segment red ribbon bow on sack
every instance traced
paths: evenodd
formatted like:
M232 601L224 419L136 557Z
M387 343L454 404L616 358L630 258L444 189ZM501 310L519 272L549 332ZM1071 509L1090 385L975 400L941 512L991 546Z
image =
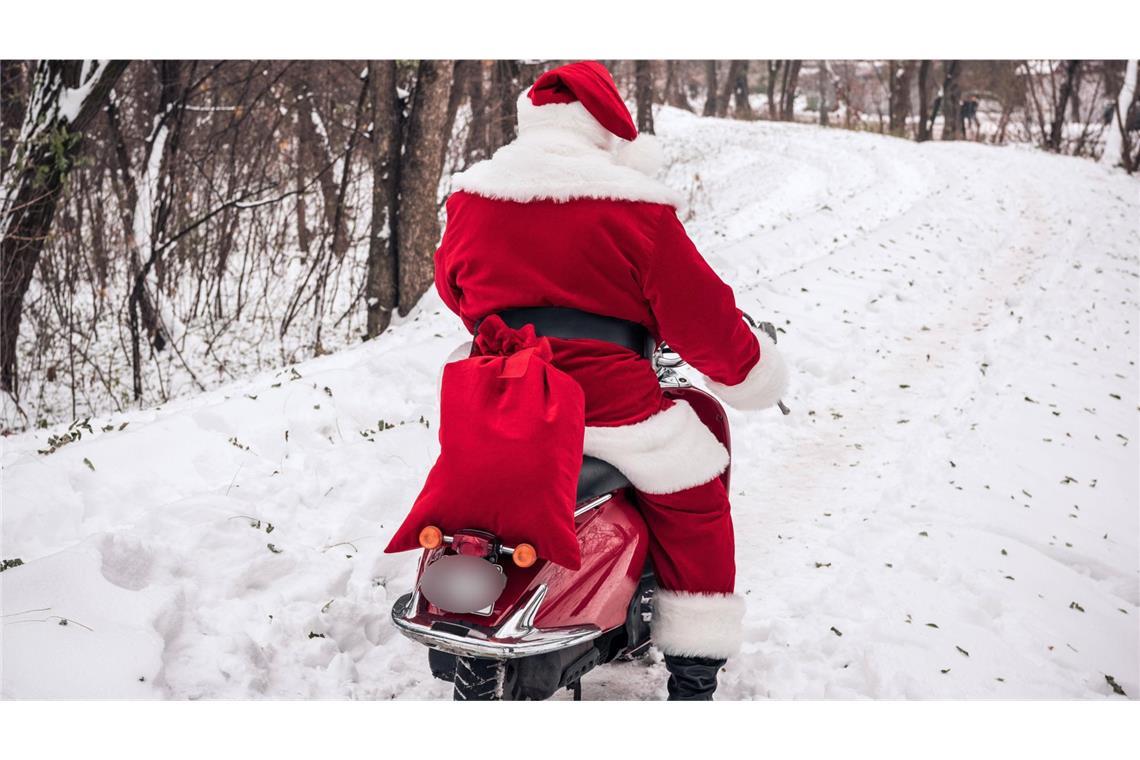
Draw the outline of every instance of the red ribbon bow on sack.
M516 378L525 375L529 366L531 357L537 355L542 361L550 362L554 356L548 338L538 337L533 325L528 324L519 329L510 328L498 315L490 315L480 323L474 342L478 355L501 356L508 357L503 369L498 378Z

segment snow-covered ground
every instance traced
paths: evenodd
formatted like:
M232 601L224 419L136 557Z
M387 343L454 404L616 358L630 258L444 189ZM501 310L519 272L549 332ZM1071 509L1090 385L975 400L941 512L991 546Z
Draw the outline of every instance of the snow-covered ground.
M1140 518L1137 318L1140 314L1140 183L1103 166L1028 150L907 141L791 124L720 122L665 109L657 119L672 164L668 180L691 193L690 231L714 267L735 287L742 309L781 324L794 375L791 416L732 414L739 592L748 597L745 651L729 662L718 697L1108 697L1114 681L1130 698L1140 694ZM381 549L418 490L436 451L436 379L442 359L466 336L433 294L407 319L376 341L160 407L93 419L80 438L46 455L48 430L3 440L2 559L24 560L1 574L3 697L215 697L449 698L451 685L431 679L424 650L398 635L388 622L389 606L412 583L413 555L385 556ZM663 698L665 670L656 655L645 662L606 666L585 677L584 698Z

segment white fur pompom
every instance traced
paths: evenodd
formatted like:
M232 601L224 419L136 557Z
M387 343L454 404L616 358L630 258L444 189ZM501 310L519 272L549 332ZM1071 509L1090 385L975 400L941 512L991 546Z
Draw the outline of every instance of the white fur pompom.
M635 169L646 175L653 176L657 174L664 164L664 154L658 141L653 135L641 134L632 142L621 141L615 150L616 163Z

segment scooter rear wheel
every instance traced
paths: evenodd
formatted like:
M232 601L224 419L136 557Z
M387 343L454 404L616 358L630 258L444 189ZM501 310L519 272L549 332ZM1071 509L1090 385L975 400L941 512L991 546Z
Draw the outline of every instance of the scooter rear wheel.
M453 696L454 701L499 701L516 700L520 698L517 692L517 670L512 663L483 658L457 657L455 670Z

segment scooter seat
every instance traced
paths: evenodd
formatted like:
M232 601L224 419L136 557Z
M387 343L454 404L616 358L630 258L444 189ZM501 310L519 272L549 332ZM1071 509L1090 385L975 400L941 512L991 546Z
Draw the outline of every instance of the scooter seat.
M584 456L578 482L576 499L578 503L598 497L616 490L630 486L628 479L615 467L609 463L591 456Z

